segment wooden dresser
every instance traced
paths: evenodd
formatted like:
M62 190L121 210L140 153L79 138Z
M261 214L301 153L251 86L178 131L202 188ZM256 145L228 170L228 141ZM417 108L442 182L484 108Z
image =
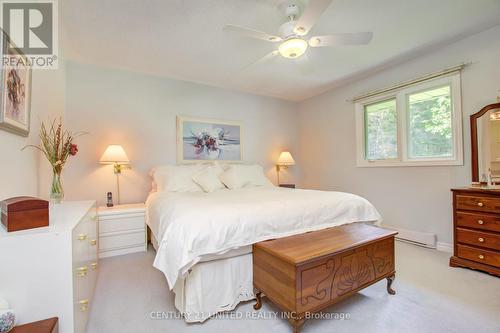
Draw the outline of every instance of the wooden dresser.
M500 277L500 190L491 190L479 188L458 188L452 189L453 195L453 210L454 254L450 259L450 266L455 267L464 267L484 271Z

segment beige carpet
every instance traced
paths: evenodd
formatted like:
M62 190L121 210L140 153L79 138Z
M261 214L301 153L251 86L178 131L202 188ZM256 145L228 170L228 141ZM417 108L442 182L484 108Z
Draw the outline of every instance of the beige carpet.
M500 279L483 273L448 266L449 254L398 242L396 246L397 276L393 285L397 292L395 296L387 295L385 280L367 288L348 299L329 308L326 312L348 315L349 319L340 320L330 319L308 320L303 327L303 333L322 332L415 332L419 333L434 332L460 332L473 333L500 332ZM88 329L88 333L137 332L258 332L287 333L292 331L286 320L272 316L277 309L264 299L264 305L260 312L267 315L267 319L248 319L254 312L251 302L238 305L233 316L244 319L215 318L201 324L187 324L181 319L151 320L151 312L175 312L173 295L168 289L162 273L153 268L154 250L146 252L101 260L99 277Z

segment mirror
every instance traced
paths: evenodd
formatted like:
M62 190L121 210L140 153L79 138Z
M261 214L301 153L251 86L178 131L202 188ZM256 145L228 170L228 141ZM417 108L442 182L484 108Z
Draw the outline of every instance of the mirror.
M500 185L500 103L496 103L487 106L477 113L471 116L472 156L472 182L487 183L491 171L492 180L494 184Z

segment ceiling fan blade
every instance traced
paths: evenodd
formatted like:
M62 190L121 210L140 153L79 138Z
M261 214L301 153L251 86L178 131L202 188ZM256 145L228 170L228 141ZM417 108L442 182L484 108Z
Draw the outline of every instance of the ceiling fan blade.
M223 31L237 34L243 36L262 40L272 42L278 42L282 41L282 38L278 36L271 35L264 32L259 31L235 25L226 25L223 27Z
M298 58L294 60L301 74L306 75L310 74L314 72L314 67L307 54L304 54Z
M243 67L242 70L243 70L255 65L260 65L265 63L269 61L278 55L280 53L276 50L273 51L267 54L261 58Z
M304 35L308 34L310 30L314 25L319 18L323 13L329 6L333 0L310 0L308 5L305 9L303 13L298 20L294 30L298 35Z
M373 32L361 32L359 33L339 33L330 35L322 36L314 36L309 39L309 46L314 47L326 47L348 45L363 45L368 44L371 40L373 36Z

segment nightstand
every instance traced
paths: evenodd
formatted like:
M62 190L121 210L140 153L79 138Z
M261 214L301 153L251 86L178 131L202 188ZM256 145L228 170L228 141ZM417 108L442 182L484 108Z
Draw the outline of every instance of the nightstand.
M99 258L103 258L132 253L147 251L145 215L145 205L141 202L140 204L118 205L109 208L104 206L98 208L99 231Z
M295 184L279 184L279 187L287 188L291 188L295 189Z

